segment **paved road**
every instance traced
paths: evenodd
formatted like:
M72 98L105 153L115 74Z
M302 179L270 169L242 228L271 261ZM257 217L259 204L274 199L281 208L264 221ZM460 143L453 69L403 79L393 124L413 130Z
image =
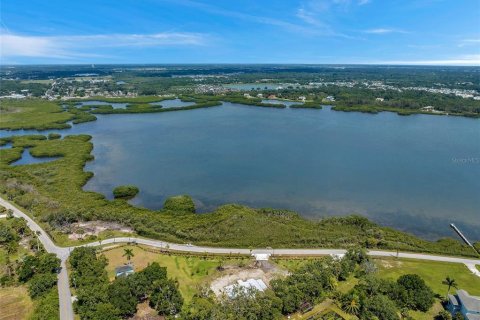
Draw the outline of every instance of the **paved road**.
M83 246L96 246L108 244L133 242L158 248L165 248L167 247L171 250L185 252L217 254L244 254L249 255L253 253L269 253L277 256L281 255L290 256L307 256L330 255L339 255L343 254L347 251L343 249L253 249L253 250L241 248L219 248L198 246L183 244L177 244L154 240L131 237L118 237L90 243ZM412 253L408 253L398 252L398 258L416 259L467 264L480 265L480 259L474 259L433 255ZM370 256L387 257L397 257L396 252L371 250L367 252Z
M56 246L44 230L26 214L18 209L2 198L0 198L0 204L8 209L11 209L16 217L23 217L27 222L27 224L32 231L36 232L39 237L39 239L47 252L56 254L61 260L61 270L58 275L58 286L60 310L60 320L74 320L74 315L71 300L71 294L67 270L65 262L69 255L69 249Z
M345 254L346 250L340 249L255 249L252 250L243 248L221 248L197 246L185 244L178 244L155 240L131 237L118 237L90 243L81 246L96 246L109 244L135 242L141 244L159 248L166 248L176 251L198 253L221 254L244 254L248 255L256 253L267 253L275 255L302 256L335 255ZM34 231L39 233L39 238L47 251L56 254L61 260L62 269L58 276L58 282L60 305L60 320L74 320L74 315L71 300L71 295L68 276L65 262L69 255L71 250L80 246L65 247L56 246L53 242L37 223L35 222L26 214L12 205L4 199L0 198L0 205L13 210L15 216L25 218L29 227ZM480 272L476 270L475 265L480 265L480 259L471 259L465 258L412 253L395 252L371 250L367 252L370 256L387 257L394 257L425 260L457 263L461 263L466 265L472 273L480 277Z

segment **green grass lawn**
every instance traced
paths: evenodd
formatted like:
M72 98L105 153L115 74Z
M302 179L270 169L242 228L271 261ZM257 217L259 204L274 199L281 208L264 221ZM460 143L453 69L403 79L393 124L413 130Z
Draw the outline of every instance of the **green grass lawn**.
M474 275L467 269L465 265L456 263L436 262L419 260L399 259L401 260L391 259L375 259L379 267L379 276L385 278L395 280L400 276L404 274L419 274L433 290L436 293L442 296L446 296L447 287L441 283L448 276L454 278L457 283L459 288L466 290L471 294L476 295L480 295L480 278Z
M213 278L217 272L216 269L222 262L222 258L218 257L204 259L200 257L190 257L164 254L151 252L143 250L140 246L122 246L117 248L103 252L109 261L107 268L109 278L113 280L115 276L114 271L115 267L125 264L128 261L123 257L124 249L129 248L133 249L134 256L131 260L134 266L136 272L140 271L150 263L157 262L162 266L167 268L169 278L178 279L180 291L186 302L188 303L201 286L207 284L209 279ZM226 263L238 263L240 260L223 260Z
M288 270L289 271L294 271L296 270L308 262L315 260L318 260L323 258L321 257L317 258L313 258L297 259L286 259L282 258L278 259L276 257L273 261L279 266Z

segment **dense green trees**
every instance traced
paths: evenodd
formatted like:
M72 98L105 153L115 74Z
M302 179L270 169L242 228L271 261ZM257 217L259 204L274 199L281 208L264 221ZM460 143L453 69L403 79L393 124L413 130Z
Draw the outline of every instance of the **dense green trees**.
M401 305L413 310L419 310L425 312L430 309L434 302L434 294L431 288L427 286L424 280L419 276L415 274L406 274L408 275L403 275L397 280L397 284L399 288L399 295L398 299Z
M53 254L46 253L42 245L38 241L37 235L30 230L23 218L14 218L10 211L0 206L0 213L7 213L7 219L0 219L0 248L4 249L7 253L5 260L0 263L0 286L25 285L28 289L29 294L34 301L35 307L31 317L32 320L49 319L54 319L58 318L58 294L56 286L57 280L57 272L60 267L60 260ZM18 243L22 240L28 240L29 250L26 255L24 249ZM14 255L21 256L17 259L13 259ZM18 251L19 247L23 249L22 251Z
M237 288L234 292L234 296L230 297L224 296L217 299L211 294L205 293L195 296L182 315L182 318L189 320L244 320L254 319L271 320L283 318L281 313L282 303L280 299L270 290L263 292L258 292L253 289L249 290L242 290Z
M105 268L107 263L106 258L102 255L97 255L96 249L88 247L81 247L72 251L70 258L70 263L72 267L71 283L77 290L77 300L74 306L81 319L93 320L100 319L118 319L131 316L136 312L138 303L148 298L151 304L161 315L174 315L182 309L183 299L178 290L178 286L175 281L167 279L167 270L156 263L149 264L144 270L127 277L120 277L109 283Z
M360 319L368 320L377 318L380 320L398 320L399 318L397 309L395 303L386 296L381 294L378 294L368 298L363 301L363 305L360 314Z
M156 310L157 310L160 315L174 315L180 312L183 304L183 299L178 290L178 285L175 281L168 279L161 279L154 282L153 288L150 294L149 299L150 306Z
M29 281L28 285L29 293L32 298L35 298L43 294L53 287L56 283L57 282L57 278L56 274L48 273L40 273L36 275Z
M122 277L117 279L109 285L107 292L109 302L117 309L119 314L124 315L133 315L136 311L138 300L133 288L131 282L129 278Z
M372 319L372 317L376 317L387 320L399 319L398 314L402 311L408 313L408 310L418 310L424 312L428 311L433 305L434 301L434 295L431 289L427 286L422 278L414 274L407 274L398 278L396 282L380 279L370 275L362 278L362 281L349 292L341 296L339 300L341 306L344 311L357 315L361 319ZM355 304L355 308L351 307Z

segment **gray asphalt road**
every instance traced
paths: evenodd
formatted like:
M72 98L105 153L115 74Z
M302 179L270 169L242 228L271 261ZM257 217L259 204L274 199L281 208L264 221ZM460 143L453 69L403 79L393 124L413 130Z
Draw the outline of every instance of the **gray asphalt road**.
M249 255L253 253L268 253L276 255L301 256L335 255L344 254L347 250L339 249L254 249L253 250L242 248L222 248L195 246L194 245L169 243L163 241L131 237L118 237L90 243L81 246L96 246L109 244L135 242L141 244L159 248L166 248L176 251L198 253L221 254L244 254ZM39 238L47 251L56 254L62 261L62 269L58 276L58 287L60 303L60 320L73 320L74 316L72 307L70 285L65 262L68 257L71 250L79 246L65 247L56 246L41 227L26 214L2 198L0 198L0 205L13 210L15 216L25 218L31 230L40 232ZM465 264L470 270L476 265L480 265L480 259L470 259L466 258L432 255L416 253L408 253L398 252L398 258L404 258L457 263ZM372 250L367 253L372 256L385 257L397 257L397 252ZM475 273L471 271L479 277L480 273Z
M71 300L71 294L67 270L65 262L69 255L69 248L64 248L56 246L44 230L26 214L2 198L0 198L0 204L8 209L11 209L16 217L21 217L25 219L30 229L39 235L39 239L47 252L56 254L61 260L61 270L58 275L58 290L59 294L60 316L60 320L74 320L74 315Z

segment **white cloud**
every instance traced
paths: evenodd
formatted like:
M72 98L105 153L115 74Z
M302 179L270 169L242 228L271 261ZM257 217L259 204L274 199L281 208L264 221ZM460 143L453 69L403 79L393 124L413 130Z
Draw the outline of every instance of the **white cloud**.
M99 55L87 53L97 48L120 47L155 47L185 45L192 45L196 46L206 44L208 36L204 34L193 33L167 32L152 34L109 34L87 35L57 36L28 36L9 33L1 29L0 40L0 57L37 57L70 58L90 56L97 56Z
M458 47L461 47L475 45L480 46L480 38L476 39L465 39L461 40L459 44L458 43Z
M476 66L480 66L480 54L474 54L472 55L464 55L456 57L448 58L444 59L430 60L402 60L382 61L372 62L372 64L410 65L450 65L455 66L453 65Z
M370 29L362 31L365 33L374 34L380 34L399 33L407 33L409 32L400 29L386 28L373 28L375 29Z
M372 0L359 0L358 3L358 5L362 6L363 5L369 4L371 1Z

